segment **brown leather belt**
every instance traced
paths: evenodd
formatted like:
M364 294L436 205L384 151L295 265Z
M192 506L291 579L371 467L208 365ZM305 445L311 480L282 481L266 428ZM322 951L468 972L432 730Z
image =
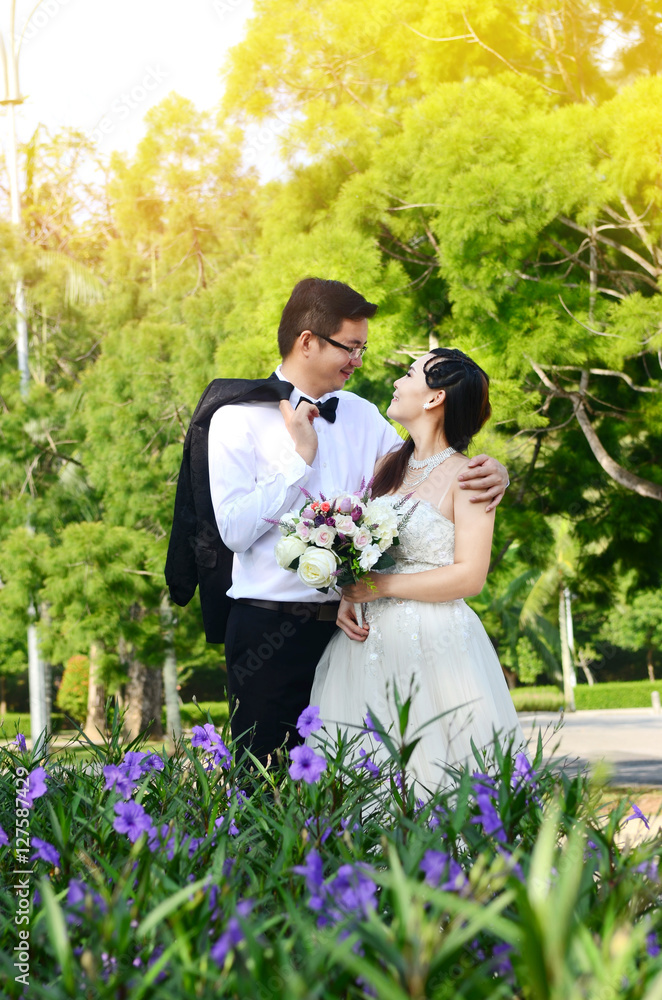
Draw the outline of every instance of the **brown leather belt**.
M314 603L310 602L281 602L265 600L237 598L236 603L246 604L266 610L273 611L284 614L290 614L310 620L311 617L320 621L336 621L339 602Z

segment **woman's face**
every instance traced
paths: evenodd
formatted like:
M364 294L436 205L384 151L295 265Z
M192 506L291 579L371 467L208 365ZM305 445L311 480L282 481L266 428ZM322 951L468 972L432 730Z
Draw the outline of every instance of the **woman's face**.
M428 354L414 361L406 374L394 382L394 394L391 402L386 412L389 417L407 428L410 422L421 416L424 412L424 403L433 401L439 390L430 389L425 381L424 366L434 355Z

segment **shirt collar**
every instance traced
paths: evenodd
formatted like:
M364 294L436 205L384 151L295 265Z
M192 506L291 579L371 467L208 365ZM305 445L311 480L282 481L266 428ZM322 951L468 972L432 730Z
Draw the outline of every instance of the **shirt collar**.
M299 389L295 385L290 396L290 403L295 409L303 395L307 398L311 398L308 394ZM318 398L322 403L331 398L338 395L339 390L327 393ZM282 366L279 364L275 370L276 375L280 380L287 381L281 370ZM317 400L313 400L313 402L317 402Z

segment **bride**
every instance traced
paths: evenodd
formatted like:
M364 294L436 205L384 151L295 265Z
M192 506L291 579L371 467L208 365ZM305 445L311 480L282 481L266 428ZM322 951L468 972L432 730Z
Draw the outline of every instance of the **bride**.
M481 591L489 566L495 508L474 502L457 477L470 461L463 453L491 413L488 392L489 378L478 365L457 349L438 348L416 361L395 385L395 393L386 414L406 428L410 435L399 450L382 458L376 467L372 494L411 514L400 531L400 544L388 550L396 564L390 571L371 574L372 587L363 582L344 588L337 622L341 628L328 645L316 669L311 698L331 737L339 727L349 727L350 735L362 729L368 707L386 729L399 733L392 691L396 685L402 699L414 690L407 734L422 735L408 765L416 779L429 790L442 784L449 768L472 762L471 740L480 749L492 744L497 732L503 746L512 738L514 751L525 742L498 658L481 622L463 599ZM365 610L364 626L359 625L352 607L361 602Z

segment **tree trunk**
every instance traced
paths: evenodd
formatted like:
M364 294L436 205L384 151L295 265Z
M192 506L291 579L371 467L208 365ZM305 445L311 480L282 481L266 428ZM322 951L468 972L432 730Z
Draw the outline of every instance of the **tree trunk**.
M595 679L589 667L581 661L580 665L585 675L587 682L589 686L593 686L595 683Z
M0 675L0 720L4 720L7 713L6 690L6 680L5 675Z
M126 738L134 739L146 729L151 738L160 738L164 735L161 717L163 694L162 675L160 670L147 667L131 655L128 664L128 677L126 687L126 696L127 710L124 721L124 731Z
M647 667L649 679L652 683L655 681L654 669L653 658L653 648L647 650Z
M563 673L564 698L566 710L572 712L576 711L574 696L574 674L572 664L572 656L568 638L568 625L566 595L566 588L561 584L559 591L559 622L561 645L561 654Z
M89 653L89 671L87 715L84 730L86 736L93 741L97 741L105 735L106 724L105 711L105 689L100 662L101 645L96 643L91 643Z
M166 727L168 738L174 741L178 740L182 734L182 730L177 683L177 663L173 639L173 618L172 609L166 593L161 601L161 613L162 621L165 627L165 653L163 667L163 684L165 696L167 722Z

